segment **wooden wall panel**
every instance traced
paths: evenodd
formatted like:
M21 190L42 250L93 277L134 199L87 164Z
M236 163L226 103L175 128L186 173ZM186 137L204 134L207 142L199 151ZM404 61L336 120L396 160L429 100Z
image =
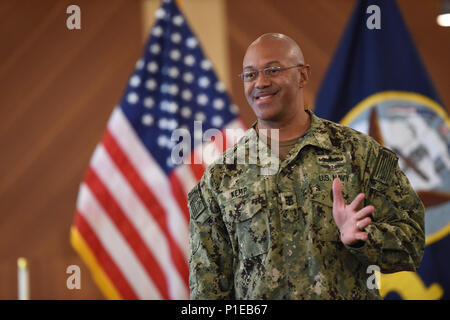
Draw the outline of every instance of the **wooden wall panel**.
M8 1L0 4L0 106L2 114L0 118L0 258L0 298L13 299L17 298L16 279L16 259L20 256L28 257L30 264L32 299L93 298L103 299L102 295L93 282L89 272L69 244L69 229L73 219L77 192L93 150L104 132L110 113L119 101L128 78L142 50L141 9L139 1L114 0L76 1L81 9L81 30L67 30L66 25L66 9L73 1ZM74 263L81 267L82 289L70 291L66 287L66 267Z
M231 75L235 76L242 71L242 59L249 44L260 35L269 32L279 32L289 35L297 41L303 50L306 60L312 67L312 75L310 81L305 89L305 103L309 106L314 106L314 100L329 64L353 9L356 0L340 0L336 1L328 0L313 1L303 0L249 0L245 1L229 0L227 4L227 20ZM449 88L450 78L448 53L450 49L450 28L439 27L435 22L440 0L400 0L398 3L406 22L434 84L439 92L445 106L450 107L450 92ZM243 86L237 77L232 81L232 91L234 100L241 110L245 123L250 124L256 119L246 101L243 92Z

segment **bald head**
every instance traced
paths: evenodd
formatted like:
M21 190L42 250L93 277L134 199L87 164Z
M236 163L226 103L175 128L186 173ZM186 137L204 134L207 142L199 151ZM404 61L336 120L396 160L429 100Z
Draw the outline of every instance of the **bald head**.
M304 57L302 51L297 43L291 38L283 34L277 33L267 33L262 35L250 44L247 50L246 55L247 57L248 52L257 47L262 46L272 48L282 48L285 58L289 59L293 64L305 64ZM244 64L246 59L244 55ZM245 69L245 63L244 66Z

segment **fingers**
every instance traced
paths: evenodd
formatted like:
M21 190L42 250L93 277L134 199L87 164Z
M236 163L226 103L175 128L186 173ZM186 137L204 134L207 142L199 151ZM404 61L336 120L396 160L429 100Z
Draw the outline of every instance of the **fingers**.
M349 206L352 210L357 210L362 202L365 196L364 193L359 193L361 194L358 194Z
M355 214L355 218L358 220L360 220L366 217L372 213L373 213L374 209L375 208L371 205L370 205L363 208L357 212Z
M372 221L368 216L367 218L357 221L356 224L357 229L361 231L365 229Z
M340 230L341 236L341 240L344 244L349 245L353 244L359 240L365 242L368 238L368 233L363 231L372 221L370 217L367 217L361 220L352 221L352 223L346 225L345 230Z
M362 205L365 195L364 193L358 194L350 204L346 206L342 191L342 184L339 178L335 178L332 185L333 201L333 216L341 234L341 241L345 244L353 244L358 241L367 241L368 236L367 232L362 231L373 222L369 216L376 209L371 205L359 209Z
M333 181L332 187L333 195L333 207L337 208L338 207L343 207L345 203L342 195L342 187L341 182L339 178L335 178Z
M357 243L359 241L363 241L363 242L367 241L368 237L368 233L359 231L360 232L353 232L355 233L350 232L346 233L347 234L341 233L341 241L346 245L353 245Z
M358 240L364 241L364 242L366 241L368 236L366 232L359 232L355 234L355 238Z

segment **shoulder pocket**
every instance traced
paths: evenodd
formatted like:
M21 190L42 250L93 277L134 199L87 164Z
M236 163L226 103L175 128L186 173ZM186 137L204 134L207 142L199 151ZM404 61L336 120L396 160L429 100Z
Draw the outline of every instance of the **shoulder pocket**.
M200 185L198 184L189 192L188 197L188 205L190 213L192 219L200 223L203 223L207 221L209 217L209 215L206 209L207 209L206 205L201 192Z

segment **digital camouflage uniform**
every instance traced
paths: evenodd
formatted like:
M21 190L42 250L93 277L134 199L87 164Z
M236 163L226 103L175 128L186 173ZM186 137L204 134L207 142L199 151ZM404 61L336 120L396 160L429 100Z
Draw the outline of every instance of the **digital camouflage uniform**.
M383 273L402 271L415 271L421 260L424 248L424 207L399 167L394 153L381 146L370 137L354 130L320 118L310 112L311 126L299 140L273 175L261 175L264 160L258 156L258 164L239 164L235 155L238 147L248 148L248 144L257 134L254 125L237 144L224 153L223 157L208 167L201 180L189 194L190 226L190 287L192 299L380 299L378 289L368 289L367 280L373 274L366 271L370 265L377 265ZM371 204L375 207L372 217L373 222L364 230L368 233L368 241L357 247L345 246L340 240L339 232L332 215L332 181L337 175L342 182L342 194L348 205L361 191L366 194L364 206Z

